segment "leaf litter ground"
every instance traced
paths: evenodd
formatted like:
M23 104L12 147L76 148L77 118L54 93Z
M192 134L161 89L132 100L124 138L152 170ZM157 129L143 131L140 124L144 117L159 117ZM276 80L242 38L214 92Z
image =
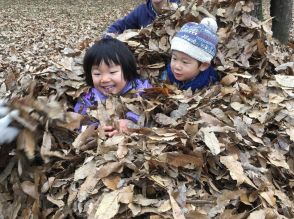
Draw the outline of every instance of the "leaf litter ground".
M137 31L128 31L118 37L131 47L137 58L141 75L151 79L155 87L147 90L143 97L113 97L89 112L91 117L107 124L113 124L125 111L130 110L142 115L138 126L133 128L131 133L107 138L101 130L88 127L81 133L74 131L89 118L71 112L74 101L85 89L81 66L82 58L86 48L95 40L106 24L102 18L90 20L68 7L63 8L56 5L50 10L46 4L41 3L38 11L42 11L39 19L18 13L19 19L12 16L17 4L2 13L4 22L1 26L1 46L1 96L7 96L11 107L21 110L21 116L17 117L14 125L22 129L16 141L11 144L1 146L1 163L0 188L1 198L0 203L1 217L18 218L30 217L73 218L184 218L290 218L294 217L293 192L294 181L293 138L294 131L293 118L294 114L293 89L293 49L279 45L270 35L270 20L260 23L249 15L254 5L249 1L184 1L178 10L167 13L155 21L153 26ZM179 91L176 87L159 82L158 77L169 57L170 38L187 21L200 21L202 16L216 16L219 26L219 50L214 64L222 76L220 83L193 94L189 91ZM95 14L95 8L90 4L80 10ZM73 12L79 18L73 23L69 21ZM104 15L107 22L109 14Z

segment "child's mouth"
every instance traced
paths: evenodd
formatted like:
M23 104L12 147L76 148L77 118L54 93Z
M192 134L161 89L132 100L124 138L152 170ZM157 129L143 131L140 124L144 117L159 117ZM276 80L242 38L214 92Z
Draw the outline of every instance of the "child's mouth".
M181 78L182 76L182 74L176 73L174 74L176 78Z
M114 91L115 85L109 85L107 86L103 86L103 90L107 93L112 93L113 89Z

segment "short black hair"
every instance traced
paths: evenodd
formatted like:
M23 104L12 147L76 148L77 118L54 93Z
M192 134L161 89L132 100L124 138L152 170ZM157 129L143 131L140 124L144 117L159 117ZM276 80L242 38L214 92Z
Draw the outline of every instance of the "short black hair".
M120 41L114 38L103 38L94 44L86 53L83 62L83 67L85 75L85 79L88 86L93 86L93 83L91 70L93 65L99 66L102 62L109 66L113 63L117 65L121 65L123 73L123 76L126 81L131 81L140 77L137 71L136 60L133 54L130 50L127 45Z

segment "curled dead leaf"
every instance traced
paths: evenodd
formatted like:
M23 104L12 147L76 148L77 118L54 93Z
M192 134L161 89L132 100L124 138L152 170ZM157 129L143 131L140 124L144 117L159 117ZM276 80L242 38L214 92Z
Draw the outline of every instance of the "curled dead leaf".
M233 75L230 74L226 75L226 76L222 78L221 83L226 86L229 86L236 82L238 79L238 78Z

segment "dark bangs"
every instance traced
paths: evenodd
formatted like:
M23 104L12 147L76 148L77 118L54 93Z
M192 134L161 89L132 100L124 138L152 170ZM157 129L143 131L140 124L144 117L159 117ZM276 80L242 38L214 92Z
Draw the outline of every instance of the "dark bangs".
M136 62L135 58L129 48L122 42L116 39L112 38L105 38L97 42L86 52L83 63L83 67L84 69L86 82L88 86L93 86L91 71L92 67L96 65L99 66L103 60L106 65L110 66L113 63L117 65L121 65L123 73L123 76L126 81L131 81L139 77L137 71Z

